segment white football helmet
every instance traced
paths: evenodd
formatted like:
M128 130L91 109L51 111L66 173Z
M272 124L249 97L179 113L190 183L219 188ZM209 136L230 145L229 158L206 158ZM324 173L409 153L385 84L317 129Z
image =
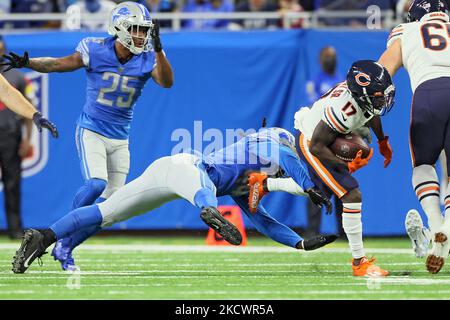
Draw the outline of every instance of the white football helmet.
M117 36L119 42L134 54L138 54L150 51L151 47L151 30L153 26L152 20L149 12L145 6L134 2L124 2L119 4L110 12L109 21L108 33L113 36ZM133 40L133 38L143 39L143 44L140 46L136 46ZM143 27L145 31L144 37L140 36L139 35Z

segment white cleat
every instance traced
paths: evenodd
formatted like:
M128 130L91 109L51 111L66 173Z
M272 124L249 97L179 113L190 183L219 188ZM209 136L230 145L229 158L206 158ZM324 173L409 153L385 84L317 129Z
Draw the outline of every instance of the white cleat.
M439 272L444 265L445 259L448 255L450 247L450 241L448 241L447 235L442 232L435 233L431 254L427 258L426 265L427 269L430 273L435 274Z
M405 228L408 235L410 237L415 255L418 258L422 258L427 255L429 246L431 239L430 231L426 228L423 225L422 219L418 211L412 208L407 214L405 221Z

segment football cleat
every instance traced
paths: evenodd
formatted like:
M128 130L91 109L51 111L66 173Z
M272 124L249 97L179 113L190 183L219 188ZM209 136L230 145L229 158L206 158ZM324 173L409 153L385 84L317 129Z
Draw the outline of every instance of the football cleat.
M213 207L208 207L202 209L200 216L203 221L216 232L225 240L231 244L236 245L240 245L242 242L242 236L240 232L237 227L223 217L217 209Z
M447 238L446 234L439 232L435 234L432 250L431 253L427 258L426 265L427 270L431 273L435 274L439 272L443 266L446 258L448 256L450 243Z
M264 189L264 182L267 178L267 173L254 172L249 175L248 180L249 192L249 196L248 201L249 209L251 213L255 213L258 207L260 200L268 193Z
M40 257L46 253L45 250L46 249L43 243L44 236L38 231L33 229L30 229L25 231L22 242L20 248L16 251L16 255L14 256L12 265L13 265L12 271L15 273L24 273L28 269L31 264L36 258L40 259Z
M405 221L405 228L408 235L411 240L414 252L417 258L422 258L426 256L428 252L428 249L431 239L430 231L426 228L423 225L422 219L418 211L412 208L407 214Z
M79 270L77 266L75 265L74 260L72 256L72 250L70 246L70 242L71 240L70 238L66 238L60 240L56 242L51 254L53 257L55 261L59 261L63 270L66 271L75 271Z
M304 239L302 245L304 250L307 251L315 250L333 242L337 239L337 235L319 235L308 239Z
M357 267L354 263L354 259L352 260L352 264L353 276L378 277L384 277L389 275L389 272L375 265L374 263L376 259L372 257L370 260L365 257L364 256L361 260L359 265Z

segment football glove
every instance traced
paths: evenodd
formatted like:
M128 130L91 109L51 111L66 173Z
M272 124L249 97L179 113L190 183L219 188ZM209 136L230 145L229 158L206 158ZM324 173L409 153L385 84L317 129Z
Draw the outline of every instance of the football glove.
M55 125L47 119L43 117L41 113L40 112L36 112L33 116L33 121L36 126L37 127L39 132L42 132L42 128L45 128L49 130L54 138L58 138L58 131Z
M364 158L362 158L362 150L359 150L356 156L352 161L348 163L348 169L350 173L353 173L363 167L366 166L373 155L373 148L371 148L368 157Z
M381 155L383 155L384 159L384 168L385 168L389 165L392 160L393 151L391 146L388 140L389 137L387 136L386 135L383 139L378 141L379 150Z
M3 55L4 60L9 60L9 61L1 63L0 66L8 66L8 68L4 70L4 72L8 71L14 68L21 68L26 67L29 63L28 51L24 53L23 57L18 55L11 51L9 55Z
M324 194L321 190L315 187L314 187L304 191L309 195L309 197L314 204L320 208L324 206L326 207L326 212L327 214L331 214L332 205L330 201Z
M155 19L153 19L152 22L153 22L153 26L151 30L151 32L152 44L155 52L157 52L157 53L162 51L162 46L160 38L159 23L159 21Z

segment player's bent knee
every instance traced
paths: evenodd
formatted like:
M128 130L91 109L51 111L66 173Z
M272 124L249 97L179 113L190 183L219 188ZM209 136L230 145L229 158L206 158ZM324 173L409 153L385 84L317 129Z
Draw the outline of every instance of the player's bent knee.
M89 180L85 183L87 184L90 191L97 196L96 198L100 196L106 188L107 187L107 183L106 181L101 179L94 178Z
M362 202L362 194L358 188L350 190L346 195L344 195L341 199L343 203L358 203Z

